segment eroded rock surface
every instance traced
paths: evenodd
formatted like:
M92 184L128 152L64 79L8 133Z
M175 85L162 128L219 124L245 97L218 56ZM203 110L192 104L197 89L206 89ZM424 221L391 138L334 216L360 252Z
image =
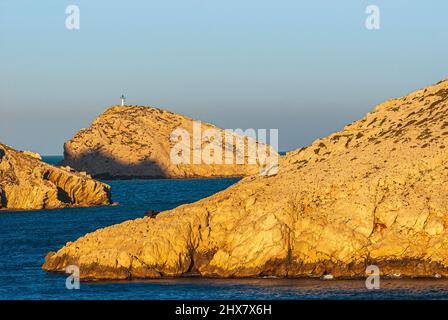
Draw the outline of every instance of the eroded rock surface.
M320 276L331 274L335 277L365 276L366 265L378 265L382 274L400 274L404 276L421 276L448 275L448 81L444 81L404 97L387 101L376 107L374 111L340 131L281 157L278 175L272 176L250 176L225 190L203 200L161 213L154 219L145 218L129 221L92 232L65 246L56 253L49 253L43 266L47 271L59 271L71 263L80 266L81 277L85 279L100 278L118 279L146 277L179 276L189 273L197 273L205 276L236 277L269 275L278 276Z
M29 152L23 152L17 151L6 145L0 143L0 209L17 210L47 209L80 206L84 206L105 205L110 204L110 187L103 183L94 180L89 176L74 172L68 168L59 168L42 162L37 154Z
M194 134L194 119L157 108L142 106L113 106L107 110L96 119L88 129L82 129L69 141L64 144L64 158L63 165L68 165L80 171L85 171L95 177L114 179L139 178L180 178L203 177L222 177L243 176L256 173L270 164L255 158L255 163L251 162L248 151L248 141L253 142L257 147L266 145L256 143L254 139L243 138L242 147L238 147L237 138L242 135L234 135L232 151L233 164L221 164L217 161L207 164L204 158L214 160L213 155L214 150L221 150L221 163L225 162L225 134L223 130L206 123L200 123L198 127L203 138L198 144L193 143L194 137L200 136ZM180 142L186 145L189 153L189 162L177 163L172 160L171 154L174 148ZM214 129L221 135L221 141L212 137L205 138L208 129ZM189 140L181 136L176 139L172 136L176 129L183 130L189 134ZM195 150L202 150L199 155L197 164L193 159ZM238 164L236 154L241 154L242 163ZM273 150L272 156L278 154Z

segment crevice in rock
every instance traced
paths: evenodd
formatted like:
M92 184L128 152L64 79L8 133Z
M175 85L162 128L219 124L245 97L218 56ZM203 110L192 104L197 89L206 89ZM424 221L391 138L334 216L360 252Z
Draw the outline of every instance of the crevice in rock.
M68 193L63 189L61 187L57 187L57 199L62 202L65 203L72 204L73 202L73 201L70 197Z
M8 203L5 192L1 189L1 186L0 188L0 208L6 208L7 206L7 201Z

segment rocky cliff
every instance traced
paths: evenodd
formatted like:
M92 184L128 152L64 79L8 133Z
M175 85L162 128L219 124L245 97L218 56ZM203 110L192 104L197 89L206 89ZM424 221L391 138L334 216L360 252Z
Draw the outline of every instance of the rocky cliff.
M0 209L13 210L19 209L24 210L58 208L80 206L84 206L103 205L110 204L110 187L103 183L91 179L88 175L74 172L68 168L59 168L42 162L37 154L29 152L20 152L0 143Z
M233 165L219 163L219 161L212 161L208 164L208 159L214 160L213 150L221 150L221 162L224 163L226 143L224 131L210 124L204 123L199 123L200 132L199 143L195 144L194 120L184 116L160 109L142 106L115 106L108 109L96 119L88 129L82 129L69 141L64 144L64 160L62 165L67 165L81 171L85 171L93 176L111 179L142 178L174 178L242 176L256 173L267 165L258 161L251 163L248 151L248 141L254 142L258 147L258 143L254 139L244 138L240 149L236 137L243 137L234 133L230 146L232 149ZM179 143L184 144L188 150L187 161L177 163L172 161L172 152ZM220 136L220 140L206 134L208 129L214 129ZM188 137L181 136L175 137L176 130L184 130ZM201 150L198 163L193 159L195 150ZM240 153L243 160L241 164L237 164L236 157Z
M161 213L155 219L143 218L100 229L66 245L56 253L52 252L47 255L43 269L57 272L70 264L79 265L82 279L103 278L115 279L172 276L195 273L205 276L236 277L271 275L278 276L321 276L328 274L338 277L365 276L366 265L377 264L382 275L423 276L448 275L448 81L444 81L404 97L387 101L379 105L362 119L347 126L342 130L282 157L278 174L274 176L249 176L227 189L203 200Z

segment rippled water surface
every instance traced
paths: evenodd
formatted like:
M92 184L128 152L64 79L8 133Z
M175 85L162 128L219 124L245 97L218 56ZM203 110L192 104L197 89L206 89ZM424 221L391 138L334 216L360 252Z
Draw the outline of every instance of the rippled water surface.
M49 274L42 271L41 266L46 254L59 248L66 243L94 230L130 219L141 217L146 210L165 210L206 197L235 183L239 179L198 179L194 180L152 180L106 181L113 187L113 200L120 202L118 206L18 212L0 212L0 299L373 299L448 299L448 280L435 279L427 280L381 280L381 290L370 291L365 288L364 281L358 280L342 281L310 279L208 279L192 278L143 281L81 283L80 290L68 290L65 286L65 274ZM54 157L43 159L49 162L56 163L61 158Z

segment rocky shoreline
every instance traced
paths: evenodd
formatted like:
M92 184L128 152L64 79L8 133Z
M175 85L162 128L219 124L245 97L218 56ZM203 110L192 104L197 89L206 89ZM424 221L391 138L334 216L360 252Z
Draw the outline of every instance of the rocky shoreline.
M60 271L72 264L78 265L82 280L179 277L193 273L206 277L252 277L265 276L294 277L331 275L336 278L366 276L366 265L376 264L382 276L398 274L404 277L435 277L448 275L448 153L448 80L404 96L384 102L363 118L330 135L280 158L279 170L276 175L268 176L253 175L245 178L227 189L202 200L160 213L154 218L141 218L97 230L69 243L58 251L49 253L43 266L45 271Z
M336 265L327 261L306 265L290 265L287 261L268 263L269 266L264 267L266 274L253 272L257 270L243 270L230 274L225 269L215 273L204 273L196 272L191 270L180 274L172 274L166 275L151 268L139 267L140 268L112 267L106 267L98 264L84 265L82 267L81 280L85 282L103 280L133 280L156 279L187 277L189 278L232 279L257 278L286 278L291 279L310 278L327 279L326 276L330 276L330 279L337 279L341 280L354 279L364 279L370 274L365 272L368 265L376 265L381 271L381 276L385 278L396 279L410 279L448 278L448 267L439 263L420 260L406 260L381 261L365 261L364 263L345 265ZM70 261L71 257L63 257L60 261L64 262L59 266L58 261L52 260L52 256L57 253L52 252L47 255L42 269L46 271L65 273L65 267L68 265L78 265L76 260ZM275 267L280 269L273 269Z
M69 168L56 167L42 162L39 155L29 152L20 152L4 144L0 144L0 210L28 210L51 209L71 207L80 207L106 205L111 204L110 187L104 183L94 180L88 175L84 173L79 173Z

